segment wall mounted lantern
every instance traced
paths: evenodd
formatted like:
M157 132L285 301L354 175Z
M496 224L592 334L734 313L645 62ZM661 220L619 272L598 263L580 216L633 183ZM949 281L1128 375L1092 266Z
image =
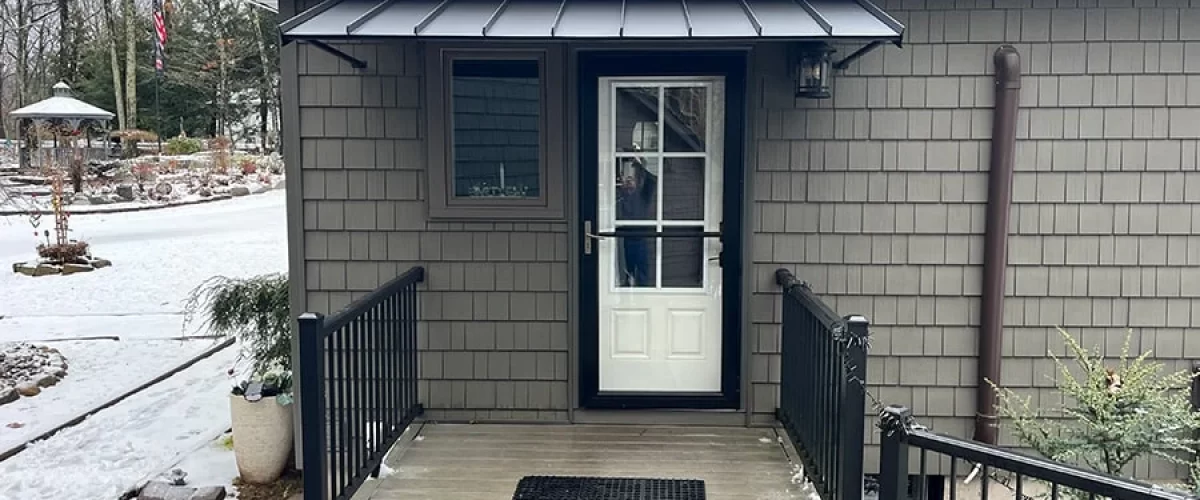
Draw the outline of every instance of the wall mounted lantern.
M795 46L793 60L795 84L795 98L824 99L831 97L830 80L832 69L831 55L836 50L824 43L810 43Z

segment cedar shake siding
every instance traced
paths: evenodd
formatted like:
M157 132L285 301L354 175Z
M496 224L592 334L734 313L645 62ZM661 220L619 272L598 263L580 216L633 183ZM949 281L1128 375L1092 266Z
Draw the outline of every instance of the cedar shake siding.
M1185 334L1200 324L1200 172L1197 168L1200 105L1200 4L1184 2L903 1L880 5L908 27L905 47L874 51L834 77L833 99L825 101L794 100L782 50L764 47L756 52L757 83L764 91L752 114L756 154L753 265L756 287L752 317L755 324L754 412L774 411L779 370L777 289L770 272L781 265L791 268L840 313L863 313L872 320L870 391L885 402L909 405L920 421L938 431L969 438L973 428L984 220L993 100L992 54L1000 43L1012 43L1021 54L1023 72L1010 229L1001 382L1043 406L1056 405L1055 366L1046 351L1067 355L1055 326L1061 326L1111 356L1118 356L1128 327L1134 329L1133 351L1152 349L1168 370L1186 369L1200 354L1200 337ZM1170 465L1138 463L1139 477L1176 477ZM1015 444L1009 428L1001 427L1001 444ZM868 426L868 441L877 447L878 432ZM871 452L865 469L875 471L877 455Z
M835 74L832 100L795 100L786 44L760 42L750 53L746 167L750 184L746 330L748 353L742 383L747 421L773 422L781 363L779 352L779 290L773 279L776 268L789 267L840 314L863 313L872 323L869 391L884 402L910 405L919 421L949 435L971 438L974 414L983 235L992 112L992 54L1001 43L1012 43L1022 55L1022 82L1008 257L1002 382L1046 407L1055 403L1054 366L1046 351L1067 354L1054 327L1061 326L1110 355L1118 355L1127 327L1134 328L1133 350L1149 350L1170 369L1185 369L1200 350L1200 309L1200 1L891 0L879 5L907 26L904 48L880 47ZM421 392L431 419L566 421L575 405L573 294L576 197L574 144L569 145L563 192L568 219L556 222L441 221L429 218L424 47L417 41L335 43L369 65L362 71L308 44L296 43L282 53L294 56L297 132L288 138L289 207L293 222L291 271L304 307L317 313L337 310L416 264L428 269L421 293ZM1176 477L1172 466L1138 463L1139 477ZM875 451L880 436L865 415L868 445ZM565 109L566 123L576 129L578 110ZM865 470L876 471L877 452L870 452ZM1009 429L1001 429L1001 444L1015 444ZM479 147L496 137L481 129ZM839 45L839 57L862 45ZM565 103L575 103L576 90L569 86ZM568 69L578 59L568 51Z
M427 217L423 97L423 56L416 42L338 44L369 64L359 71L331 55L306 44L298 44L301 163L303 200L305 296L309 311L333 312L415 265L426 266L427 278L420 295L422 328L419 334L421 393L431 419L463 419L565 420L568 405L567 300L567 239L565 223L434 222Z

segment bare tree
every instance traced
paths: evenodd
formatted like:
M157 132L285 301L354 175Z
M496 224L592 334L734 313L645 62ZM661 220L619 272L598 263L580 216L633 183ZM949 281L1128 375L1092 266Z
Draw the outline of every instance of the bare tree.
M138 32L136 25L136 8L134 0L123 0L123 10L126 46L125 92L126 102L126 128L135 129L138 125L137 84L137 56L136 43ZM126 154L131 156L135 153L136 141L128 141L125 145Z
M127 128L126 107L121 103L125 102L123 98L122 74L119 62L118 46L119 34L114 13L113 0L101 0L104 12L104 17L108 32L107 36L115 101L117 110L118 128L123 129Z

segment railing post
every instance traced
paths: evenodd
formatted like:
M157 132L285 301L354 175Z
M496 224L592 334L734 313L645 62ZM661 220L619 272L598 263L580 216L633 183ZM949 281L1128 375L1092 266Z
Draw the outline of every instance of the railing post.
M302 426L300 430L302 439L303 487L305 500L324 500L327 491L328 477L326 454L326 429L324 384L325 370L325 355L323 347L324 335L323 329L324 317L318 313L304 313L298 319L299 325L298 334L300 375L299 398Z
M903 500L907 498L907 494L909 463L909 452L906 437L908 423L911 419L911 412L907 407L891 405L884 410L880 423L881 433L881 446L879 484L879 500Z
M865 389L867 365L867 350L869 334L869 321L862 315L852 315L844 317L844 328L842 342L846 349L845 354L846 372L842 380L845 385L841 414L848 424L841 426L840 453L842 460L840 471L841 475L839 489L843 499L862 499L863 487L864 432L863 420L865 416Z

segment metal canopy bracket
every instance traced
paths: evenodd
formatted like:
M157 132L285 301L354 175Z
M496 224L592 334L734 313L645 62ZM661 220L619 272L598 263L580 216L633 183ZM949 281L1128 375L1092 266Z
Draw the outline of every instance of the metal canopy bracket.
M834 63L833 65L834 69L841 70L847 69L848 65L886 42L882 40L875 40L865 46L860 48L843 59ZM898 46L900 46L900 41L893 42Z
M308 43L315 47L333 55L346 62L356 69L363 69L367 67L367 62L357 58L327 43L317 40L302 40L302 42Z

